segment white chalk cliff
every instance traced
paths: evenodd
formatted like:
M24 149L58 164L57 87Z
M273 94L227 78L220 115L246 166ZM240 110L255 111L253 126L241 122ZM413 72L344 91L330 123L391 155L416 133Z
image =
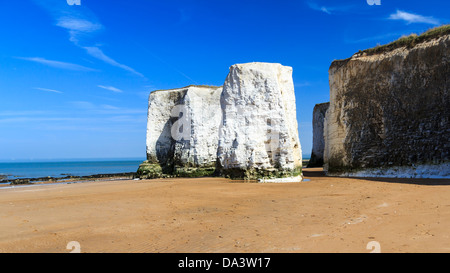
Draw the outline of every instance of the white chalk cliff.
M420 42L406 46L399 44L393 47L388 46L379 51L359 53L345 60L335 61L331 64L329 71L330 93L330 106L326 114L324 133L325 142L324 157L324 169L328 174L348 176L377 176L423 178L450 178L450 171L448 167L450 163L450 80L450 34L422 38Z
M149 178L175 176L200 176L218 174L231 178L255 180L259 179L263 182L290 182L301 181L301 172L302 162L297 120L295 98L291 67L268 63L250 63L233 65L223 87L192 86L170 90L153 91L149 98L147 133L147 159L138 170L138 177Z
M149 99L147 129L147 160L141 168L153 173L150 177L161 177L160 173L170 174L181 172L186 174L198 171L205 171L201 169L214 170L216 159L218 140L218 129L221 121L220 102L221 87L197 86L189 86L183 88L168 90L162 90L154 91L150 94Z
M322 103L320 104L316 104L313 110L313 146L310 159L307 167L323 167L323 157L325 144L324 135L324 123L326 112L329 107L329 103Z
M221 98L221 104L223 115L223 121L219 131L218 160L220 171L225 175L241 177L252 179L271 176L282 177L296 176L301 179L300 173L302 164L301 149L298 133L294 87L292 77L292 68L280 64L264 63L233 64L225 81Z

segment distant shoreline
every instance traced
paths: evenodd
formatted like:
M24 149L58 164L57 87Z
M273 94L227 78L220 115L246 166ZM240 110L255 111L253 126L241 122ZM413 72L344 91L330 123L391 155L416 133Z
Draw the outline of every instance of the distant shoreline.
M72 170L66 169L68 170L62 170L56 175L54 170L52 175L47 175L44 171L40 176L31 174L27 175L15 176L14 171L11 171L11 174L3 173L0 174L0 187L15 185L21 185L42 184L66 182L83 181L96 180L100 179L104 180L113 179L132 179L136 178L136 172L132 169L124 170L116 172L112 170L102 170L106 172L99 171L98 173L92 172L88 174L79 173L78 175L74 174ZM304 167L308 164L309 159L304 157L302 162ZM80 161L73 159L65 162L71 162L75 163L79 162L86 163L90 161ZM28 164L25 162L9 162L5 164ZM103 161L91 161L96 163L101 162L115 162L110 160ZM61 163L59 162L42 162L45 163ZM41 163L39 162L31 162L34 163ZM39 169L40 165L36 168Z
M142 161L139 159L118 160L86 161L79 161L79 159L73 159L71 160L54 162L18 162L0 163L0 183L23 184L27 184L31 182L48 182L63 181L77 179L91 179L107 177L113 178L119 176L131 177L137 170L139 165Z
M90 175L82 176L77 176L69 175L62 177L55 177L47 176L49 177L31 178L24 178L8 179L4 179L0 180L0 183L5 184L2 186L19 185L44 184L49 183L69 182L82 181L89 181L93 179L103 179L107 180L112 178L119 179L134 179L136 172L127 172L125 173L99 174Z
M61 159L55 158L50 158L44 159L46 158L36 159L26 159L22 158L16 159L0 159L0 163L49 163L72 162L103 162L126 161L145 161L145 156L144 158L140 157L125 157L123 158L59 158Z

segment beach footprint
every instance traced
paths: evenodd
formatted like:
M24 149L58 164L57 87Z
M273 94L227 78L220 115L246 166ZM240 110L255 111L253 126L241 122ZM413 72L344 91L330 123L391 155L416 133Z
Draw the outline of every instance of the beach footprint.
M348 221L346 221L346 224L357 224L362 222L366 220L367 218L368 220L368 216L364 215L362 215L356 218L353 218Z

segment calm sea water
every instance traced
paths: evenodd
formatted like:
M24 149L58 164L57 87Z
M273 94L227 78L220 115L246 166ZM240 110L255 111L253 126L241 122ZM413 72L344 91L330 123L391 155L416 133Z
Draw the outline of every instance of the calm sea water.
M34 178L51 176L52 177L63 177L68 175L79 176L84 176L98 174L108 174L130 172L136 172L140 163L141 164L143 160L133 159L128 160L113 160L85 161L72 161L50 162L17 162L0 163L0 175L5 176L9 179L20 178Z
M131 172L137 171L138 167L145 159L120 159L115 160L68 160L56 162L33 162L0 162L0 180L5 178L1 176L6 176L6 179L24 178L53 177L63 177L68 175L77 176L83 176L99 174L109 174ZM310 158L304 156L304 160Z

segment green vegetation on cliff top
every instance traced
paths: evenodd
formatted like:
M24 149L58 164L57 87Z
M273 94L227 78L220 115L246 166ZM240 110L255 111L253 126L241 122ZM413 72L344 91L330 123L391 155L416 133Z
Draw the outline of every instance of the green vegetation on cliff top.
M411 48L420 43L446 35L450 34L450 24L444 25L430 29L419 35L414 33L407 36L406 35L401 37L397 40L385 45L380 45L373 48L368 49L358 52L361 53L366 53L367 55L371 55L385 52L393 50L397 48L404 47Z
M430 29L419 35L414 33L409 35L405 35L394 41L390 43L383 45L379 45L373 48L368 49L360 51L356 53L358 56L365 55L373 55L391 51L403 47L412 48L418 44L450 34L450 24L446 24L448 25L444 25ZM343 60L337 60L333 61L332 66L335 65L341 66L351 59L351 57Z

